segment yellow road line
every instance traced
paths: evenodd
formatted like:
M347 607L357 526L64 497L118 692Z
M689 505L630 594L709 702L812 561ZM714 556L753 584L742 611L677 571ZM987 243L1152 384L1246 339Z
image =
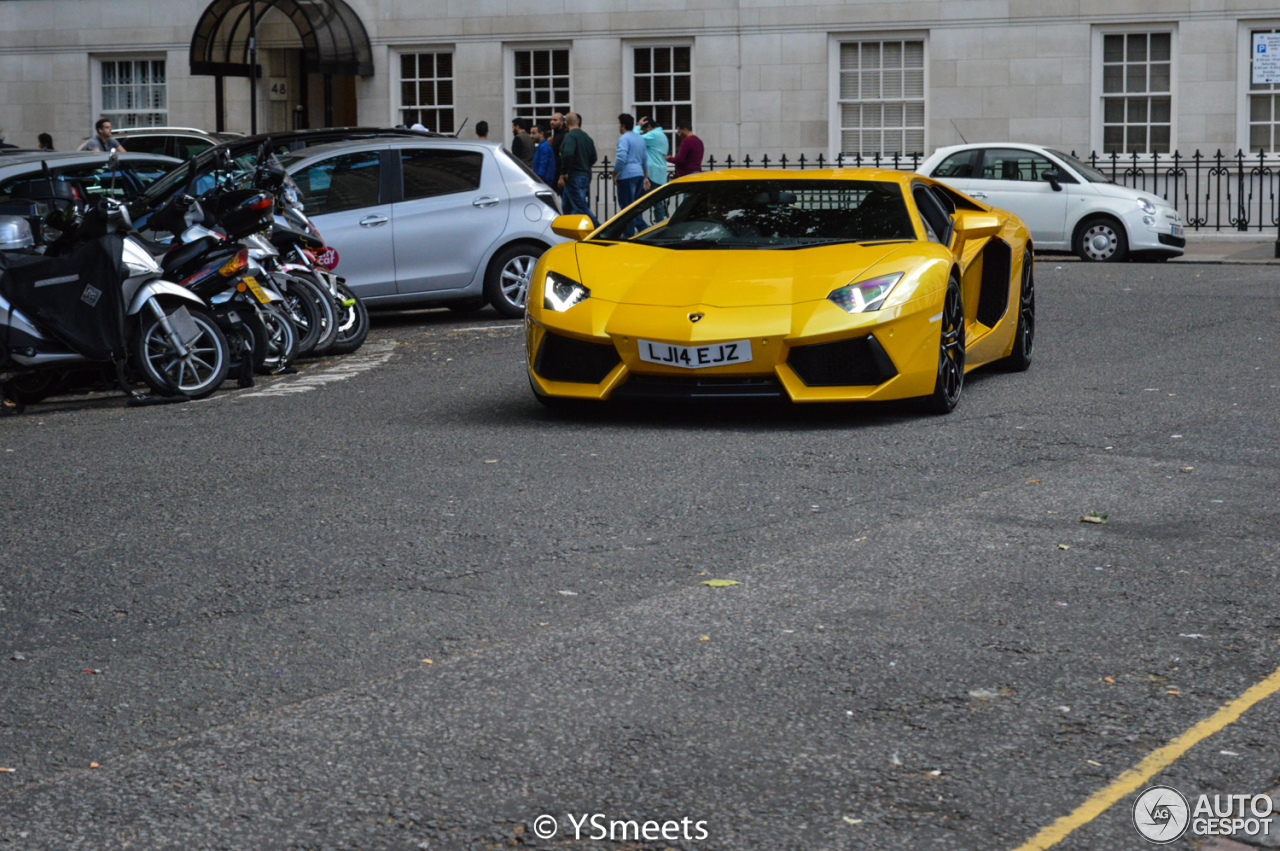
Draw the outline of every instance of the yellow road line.
M1245 691L1241 696L1222 706L1213 714L1150 754L1134 767L1124 772L1108 785L1094 793L1072 812L1044 828L1013 851L1044 851L1059 843L1071 833L1096 818L1121 799L1140 788L1156 774L1165 769L1195 745L1239 719L1243 713L1257 703L1280 690L1280 668L1267 678Z

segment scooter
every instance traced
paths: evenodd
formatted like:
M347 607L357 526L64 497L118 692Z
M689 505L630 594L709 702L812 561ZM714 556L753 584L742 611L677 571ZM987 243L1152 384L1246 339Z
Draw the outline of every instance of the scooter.
M55 257L9 251L0 254L0 389L13 404L8 411L37 398L44 380L54 380L70 368L89 365L113 366L119 386L130 398L130 405L151 404L156 400L133 391L128 378L138 376L160 397L181 401L203 398L213 393L226 377L229 363L229 344L201 298L186 287L163 279L165 270L132 235L128 211L118 202L107 197L77 218L74 240L64 232L63 251ZM35 245L28 220L16 217L0 217L0 229L14 232L19 249Z

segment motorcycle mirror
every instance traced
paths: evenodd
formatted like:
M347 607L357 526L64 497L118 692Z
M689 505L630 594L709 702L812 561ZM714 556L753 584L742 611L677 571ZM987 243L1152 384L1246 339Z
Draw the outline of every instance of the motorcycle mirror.
M50 202L53 207L57 208L57 197L53 181L52 175L46 160L41 160L42 173L48 185L50 196Z
M195 192L198 174L197 171L197 165L194 158L189 161L188 171L189 177L184 191L186 195L193 196Z
M113 149L108 158L108 166L112 173L111 183L108 195L114 198L119 170L119 153L118 149Z

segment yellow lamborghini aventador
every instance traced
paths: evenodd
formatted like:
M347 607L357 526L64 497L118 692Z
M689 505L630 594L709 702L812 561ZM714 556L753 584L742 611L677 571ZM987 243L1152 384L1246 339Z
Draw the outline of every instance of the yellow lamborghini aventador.
M745 398L778 398L801 402L918 399L930 410L949 413L960 399L966 371L993 362L1021 371L1030 365L1034 335L1033 249L1026 226L1013 214L984 205L919 174L887 170L847 169L818 171L732 170L698 174L671 182L634 203L597 230L586 216L560 216L553 228L576 241L548 249L534 269L525 320L529 376L535 395L550 405L562 400Z

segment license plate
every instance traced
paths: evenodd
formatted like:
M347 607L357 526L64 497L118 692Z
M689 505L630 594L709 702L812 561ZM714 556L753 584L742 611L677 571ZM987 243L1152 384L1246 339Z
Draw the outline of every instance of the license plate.
M1178 225L1171 225L1171 235L1175 237L1184 237L1184 230L1182 226Z
M750 341L744 340L699 346L683 346L639 339L638 343L640 360L651 363L692 369L705 368L749 362L752 360Z
M255 278L246 276L243 280L256 299L262 304L268 304L270 301L266 293L257 282Z

